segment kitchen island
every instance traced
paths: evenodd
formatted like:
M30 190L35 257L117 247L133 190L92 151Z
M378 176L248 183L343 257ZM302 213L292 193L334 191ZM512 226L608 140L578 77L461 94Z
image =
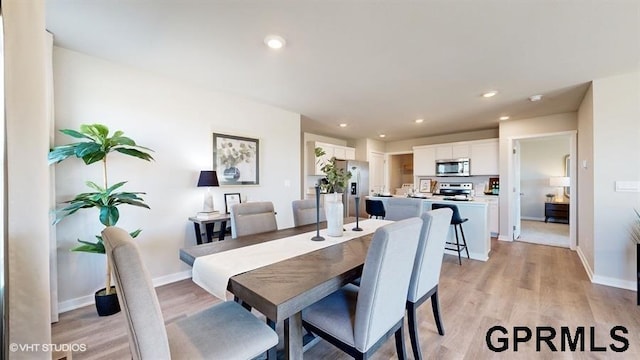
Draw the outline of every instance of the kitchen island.
M470 258L486 262L489 258L489 253L491 249L491 240L489 228L488 207L488 202L482 199L467 201L461 201L445 200L441 197L436 196L425 198L411 198L404 196L392 196L395 198L402 198L408 201L418 201L422 203L423 211L430 211L433 203L452 204L458 206L461 218L468 218L469 220L462 224L469 252ZM369 196L370 200L381 200L387 209L387 201L390 197ZM455 243L455 234L452 226L450 226L447 241ZM457 256L457 252L453 251L445 250L445 253ZM465 254L463 251L462 255L464 258ZM462 242L462 237L459 241Z

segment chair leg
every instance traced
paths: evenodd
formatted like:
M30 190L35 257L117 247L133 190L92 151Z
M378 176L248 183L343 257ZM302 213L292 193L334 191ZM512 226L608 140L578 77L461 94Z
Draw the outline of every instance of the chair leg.
M454 225L454 228L456 240L456 247L458 255L459 260L459 264L461 267L461 257L460 253L461 251L460 246L458 233L457 229L457 225Z
M406 358L405 343L404 345L403 323L395 333L396 349L398 357L399 360L405 360Z
M439 335L443 336L445 333L442 322L442 318L439 305L439 303L438 294L437 289L431 297L431 301L433 313L437 328Z
M412 349L415 360L422 360L421 353L419 342L419 339L417 321L417 306L415 303L407 302L408 327Z
M460 227L460 231L462 235L463 242L466 253L468 259L470 259L470 258L466 241L462 226L461 224Z

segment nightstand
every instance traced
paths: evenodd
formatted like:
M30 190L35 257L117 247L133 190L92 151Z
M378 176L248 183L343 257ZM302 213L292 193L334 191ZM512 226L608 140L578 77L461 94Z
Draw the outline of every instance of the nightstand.
M545 224L549 221L568 224L569 222L569 202L545 202Z

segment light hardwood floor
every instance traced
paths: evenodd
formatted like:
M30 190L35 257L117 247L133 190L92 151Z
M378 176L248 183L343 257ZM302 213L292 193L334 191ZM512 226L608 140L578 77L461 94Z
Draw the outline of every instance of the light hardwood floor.
M419 310L421 346L425 359L532 359L593 359L640 359L640 306L636 306L636 292L591 284L576 253L567 249L519 242L507 243L493 239L491 256L488 263L465 259L460 267L455 256L445 256L440 283L440 298L446 334L439 337L434 324L430 304L424 303ZM52 326L53 344L86 344L87 351L73 353L74 359L130 359L123 313L103 318L98 317L93 306L89 306L61 314L60 321ZM189 280L185 280L157 288L159 300L167 323L214 304L218 301ZM584 351L561 351L560 327L568 327L574 336L577 327L585 327ZM485 340L488 329L496 325L502 326L509 331L509 349L499 353L490 351ZM349 359L328 343L321 341L305 353L305 359ZM558 351L553 353L543 342L540 352L536 351L535 326L551 326L559 333L553 341ZM529 326L534 335L531 341L519 345L517 353L513 351L513 330L514 326ZM609 346L621 347L622 343L611 338L610 331L615 326L625 326L629 334L617 333L629 341L629 349L621 353L614 353ZM372 359L396 359L393 339L389 339L374 355ZM590 351L591 343L596 347L605 347L605 352ZM497 339L499 332L491 338L495 346L500 346ZM408 355L410 347L405 326ZM280 323L277 331L283 336ZM595 336L589 335L593 327Z

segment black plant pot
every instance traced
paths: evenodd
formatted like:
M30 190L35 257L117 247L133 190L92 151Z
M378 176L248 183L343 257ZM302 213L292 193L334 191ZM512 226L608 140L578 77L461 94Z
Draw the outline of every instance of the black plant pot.
M99 316L107 316L112 315L117 313L121 311L119 304L116 292L115 286L111 286L111 293L108 295L105 294L105 288L98 290L95 294L95 302L97 311Z

